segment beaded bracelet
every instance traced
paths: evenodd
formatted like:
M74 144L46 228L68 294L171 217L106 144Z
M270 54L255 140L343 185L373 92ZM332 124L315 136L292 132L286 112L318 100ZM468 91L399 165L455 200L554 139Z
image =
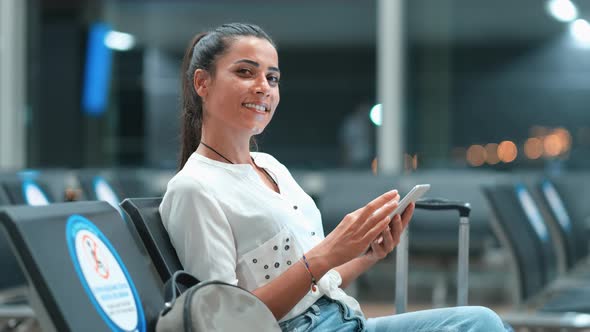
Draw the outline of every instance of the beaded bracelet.
M304 254L302 257L302 261L306 269L310 275L312 284L311 287L312 292L316 292L317 290L317 282L309 266L309 264Z

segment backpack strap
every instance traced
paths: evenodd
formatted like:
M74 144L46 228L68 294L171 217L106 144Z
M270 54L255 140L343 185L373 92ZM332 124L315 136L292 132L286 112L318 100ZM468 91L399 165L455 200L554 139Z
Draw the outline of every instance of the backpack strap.
M161 314L164 315L172 308L178 296L193 286L199 284L200 282L197 278L187 272L182 270L177 270L173 275L164 285L164 291L165 307Z

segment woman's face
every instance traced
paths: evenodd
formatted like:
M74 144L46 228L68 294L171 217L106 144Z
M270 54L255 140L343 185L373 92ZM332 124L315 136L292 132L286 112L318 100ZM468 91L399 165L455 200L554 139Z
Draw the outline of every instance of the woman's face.
M280 100L279 89L280 72L278 66L278 56L276 50L267 40L254 37L239 37L232 41L226 53L217 59L213 75L197 70L194 82L196 91L202 97L205 114L205 124L215 126L221 130L220 126L246 134L253 135L261 133L270 121Z

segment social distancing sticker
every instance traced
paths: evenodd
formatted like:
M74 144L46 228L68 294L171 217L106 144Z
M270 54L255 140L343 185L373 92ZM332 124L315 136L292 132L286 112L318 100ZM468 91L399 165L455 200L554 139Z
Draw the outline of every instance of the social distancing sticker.
M98 199L99 200L108 202L112 206L117 209L119 209L119 202L121 201L114 191L104 178L98 176L94 178L93 184L95 192Z
M48 199L39 186L32 181L28 180L23 182L23 189L25 198L28 205L35 206L44 206L50 204Z
M145 320L138 294L130 277L122 261L114 248L103 233L89 220L79 215L73 215L68 220L66 233L70 254L81 282L96 309L113 331L145 331Z

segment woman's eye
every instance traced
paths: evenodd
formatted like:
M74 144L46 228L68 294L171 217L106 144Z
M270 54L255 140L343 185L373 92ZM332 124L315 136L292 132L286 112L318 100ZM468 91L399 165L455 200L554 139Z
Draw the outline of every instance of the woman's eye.
M279 84L280 80L281 79L277 76L270 76L266 79L268 79L270 85L271 85L275 86Z
M238 73L243 74L251 75L252 73L252 71L250 69L246 68L242 68L238 70Z

